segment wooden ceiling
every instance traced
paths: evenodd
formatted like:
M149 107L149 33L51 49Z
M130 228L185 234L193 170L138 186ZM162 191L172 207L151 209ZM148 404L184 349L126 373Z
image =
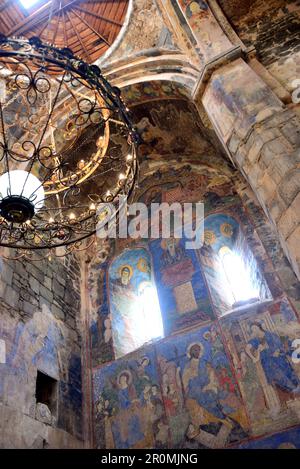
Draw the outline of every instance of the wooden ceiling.
M71 49L75 55L90 63L95 62L113 43L122 27L128 6L129 0L38 0L31 8L25 9L19 0L0 0L0 32L8 36L22 36L29 37L38 36L44 41L55 45L60 48L67 47Z

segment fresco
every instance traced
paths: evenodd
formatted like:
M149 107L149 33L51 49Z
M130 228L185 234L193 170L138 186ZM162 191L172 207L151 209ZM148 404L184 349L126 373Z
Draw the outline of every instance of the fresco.
M189 0L179 0L179 3L196 38L199 45L199 50L205 61L207 61L231 48L232 44L222 30L207 4L206 0L197 0L193 1Z
M3 326L4 330L2 333L6 340L7 348L5 367L1 366L1 370L5 369L6 380L10 380L14 375L16 379L27 379L28 373L37 368L41 371L43 371L57 380L62 366L60 352L65 347L65 340L62 329L58 321L54 319L51 313L45 307L44 310L35 312L32 318L26 323L20 321L12 329L9 338L5 333L5 323ZM29 364L27 358L30 357ZM5 383L5 379L1 384Z
M108 267L107 262L103 265L94 267L96 273L98 277L98 280L95 286L93 285L90 286L90 297L96 299L94 309L95 312L90 319L90 331L92 355L93 364L96 365L100 363L104 363L113 359L114 358L112 337L111 320L111 315L109 305L106 271ZM93 291L96 286L97 292Z
M139 249L126 250L111 263L109 270L109 294L111 317L111 325L115 356L117 358L133 351L144 345L144 343L163 334L161 324L161 316L155 289L152 288L151 267L151 258L149 253L144 248ZM152 329L154 323L157 327L157 336ZM145 294L146 291L151 296L150 300Z
M134 110L136 122L135 126L139 132L142 139L142 143L139 147L139 154L141 158L149 160L160 161L166 158L174 158L174 155L197 155L205 153L211 153L211 144L207 141L199 124L199 119L196 115L194 110L187 101L178 99L174 100L167 100L154 102L139 106Z
M267 86L241 58L228 66L222 67L220 71L214 73L206 90L203 96L203 104L220 137L224 143L227 143L234 129L242 138L251 126L257 122L269 110L280 110L282 106L280 101L270 90Z
M144 350L141 354L136 354L125 360L120 360L94 371L94 400L96 412L96 435L98 447L125 449L132 448L161 448L168 447L169 437L169 432L166 422L156 367L154 351Z
M129 107L130 106L156 100L161 100L173 98L176 99L180 98L189 99L190 95L189 91L184 85L179 83L175 83L171 81L166 80L164 81L156 81L132 84L132 85L122 88L122 97Z
M300 365L292 363L292 341L300 336L300 325L296 314L287 299L283 299L269 306L261 307L256 315L252 312L248 315L222 322L222 326L235 368L238 372L238 377L243 397L251 423L252 433L258 435L278 431L289 426L296 425L300 418Z
M159 365L162 388L163 400L170 429L171 429L172 448L219 448L224 447L231 443L244 439L248 433L248 423L236 382L224 347L218 326L211 325L169 340L157 346L157 358Z
M35 386L37 369L59 381L59 409L57 426L73 433L77 431L80 436L81 426L81 365L80 354L70 353L67 340L67 333L62 322L55 319L45 305L42 311L36 311L31 319L26 322L14 322L11 318L1 323L0 330L1 336L6 342L6 353L5 362L0 365L0 400L6 405L18 409L27 415L34 416L36 407Z
M300 449L300 427L293 429L280 433L261 439L250 441L237 447L240 449Z
M94 403L96 411L96 437L98 447L118 448L220 448L242 441L248 434L247 418L242 406L241 397L224 348L218 327L214 325L184 335L179 338L170 339L151 348L147 348L125 359L121 359L101 368L94 370Z
M204 322L213 319L213 313L207 289L195 250L185 250L185 238L179 239L171 238L160 240L162 239L155 240L150 243L150 248L153 258L156 285L162 314L164 319L165 329L165 334L168 335L175 331L199 322Z

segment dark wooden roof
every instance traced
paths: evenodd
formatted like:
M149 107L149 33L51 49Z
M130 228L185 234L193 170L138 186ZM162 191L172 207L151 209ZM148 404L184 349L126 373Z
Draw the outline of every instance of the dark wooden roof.
M39 0L28 10L24 8L19 0L0 0L0 32L8 36L24 36L28 37L39 36L43 41L51 43L59 47L69 47L73 52L84 60L90 63L98 59L112 44L116 38L123 24L129 0Z

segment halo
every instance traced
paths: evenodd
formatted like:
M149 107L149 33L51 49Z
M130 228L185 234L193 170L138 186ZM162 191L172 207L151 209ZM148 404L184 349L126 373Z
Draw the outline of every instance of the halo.
M210 245L214 244L216 241L216 235L214 231L210 230L205 230L203 234L203 239L205 243L205 244Z
M211 331L209 330L207 331L203 334L203 338L206 340L208 340L211 336Z
M201 356L202 356L204 351L204 347L203 347L202 343L198 342L194 342L190 344L187 349L187 357L190 359L191 358L190 351L192 347L196 345L200 347L201 351Z
M224 237L231 238L233 235L234 231L234 227L229 223L223 223L220 228L221 233Z
M128 264L124 265L123 265L119 267L118 272L118 273L121 278L122 272L126 267L129 271L129 281L132 278L133 274L133 270L132 266L131 266Z
M120 382L120 379L122 375L126 375L128 379L128 384L129 386L132 382L132 374L130 370L126 369L124 370L123 370L119 373L117 377L117 382L119 386Z
M166 250L167 248L167 241L171 240L171 239L175 241L176 246L178 245L180 240L179 238L171 237L167 239L163 239L161 242L161 245L162 249Z
M150 272L150 268L149 264L145 258L141 258L138 260L137 267L141 272L148 273Z

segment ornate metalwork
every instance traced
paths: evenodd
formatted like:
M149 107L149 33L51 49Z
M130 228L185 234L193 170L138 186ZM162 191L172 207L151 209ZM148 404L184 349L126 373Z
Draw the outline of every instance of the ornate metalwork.
M114 203L119 195L130 195L134 186L137 170L136 145L138 138L127 109L121 98L119 89L110 85L96 65L89 65L73 55L69 49L58 49L35 38L28 40L0 37L0 174L17 169L21 169L33 174L40 180L45 192L44 204L27 223L15 223L0 217L0 245L14 248L24 254L36 249L51 249L60 246L69 246L66 250L81 249L83 240L95 233L99 216L95 207L100 203Z

